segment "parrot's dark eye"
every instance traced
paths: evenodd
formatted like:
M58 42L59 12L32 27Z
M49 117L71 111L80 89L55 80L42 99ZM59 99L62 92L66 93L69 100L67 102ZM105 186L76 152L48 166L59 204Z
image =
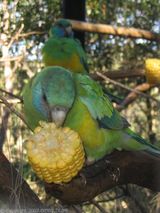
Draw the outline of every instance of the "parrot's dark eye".
M57 106L58 107L55 107L56 112L57 111L60 111L61 109L61 108Z
M47 102L47 99L45 94L43 94L43 97L42 97L45 102Z

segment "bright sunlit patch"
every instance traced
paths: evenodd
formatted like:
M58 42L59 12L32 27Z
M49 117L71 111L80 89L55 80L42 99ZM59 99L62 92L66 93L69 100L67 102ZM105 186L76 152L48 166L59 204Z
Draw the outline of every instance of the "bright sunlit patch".
M124 209L127 209L128 207L127 203L124 201L122 201L121 204Z

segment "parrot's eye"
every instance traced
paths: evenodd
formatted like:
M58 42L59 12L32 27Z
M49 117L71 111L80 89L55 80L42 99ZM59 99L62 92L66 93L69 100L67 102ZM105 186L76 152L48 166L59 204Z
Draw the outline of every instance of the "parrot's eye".
M46 103L47 101L47 99L45 94L43 94L42 98Z
M53 109L55 109L55 111L62 111L67 112L69 110L66 108L61 106L57 106Z
M59 111L62 109L60 107L56 107L56 110Z

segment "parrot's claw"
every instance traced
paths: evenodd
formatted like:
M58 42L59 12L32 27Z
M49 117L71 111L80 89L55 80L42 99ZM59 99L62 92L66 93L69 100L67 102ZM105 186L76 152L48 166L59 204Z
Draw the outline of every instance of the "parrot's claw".
M87 181L85 175L83 173L79 173L79 175L82 179L82 180L86 186Z
M87 157L86 162L86 164L87 166L93 164L95 161L95 159L91 157Z

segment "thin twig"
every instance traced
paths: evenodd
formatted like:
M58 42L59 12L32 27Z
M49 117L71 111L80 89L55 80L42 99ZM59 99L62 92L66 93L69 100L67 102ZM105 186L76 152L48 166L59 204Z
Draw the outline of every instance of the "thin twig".
M96 206L100 211L100 212L104 213L108 213L103 207L99 205L97 201L93 200L92 199L91 204L92 204Z
M0 92L6 93L8 95L16 99L20 100L21 103L23 103L23 98L19 96L5 90L1 88L0 87Z
M116 196L112 198L101 200L97 200L98 203L108 202L116 200L121 198L125 196L126 195L122 194L117 196Z
M124 194L120 194L120 195L106 199L100 200L95 201L98 203L104 203L112 201L125 197L125 195ZM88 205L92 204L89 202L87 202L82 205Z
M158 100L151 96L141 92L135 89L132 89L127 86L126 86L119 82L115 81L114 80L109 78L105 76L99 72L96 72L97 75L106 81L107 81L113 84L125 89L129 91L134 92L146 98L152 99L153 100L159 104L160 104L160 102Z
M20 55L18 56L5 57L1 57L0 59L0 63L3 63L9 61L14 61L23 59L24 56L22 55Z
M12 70L13 73L16 71L19 66L19 65L22 61L24 59L25 55L23 53L23 56L15 61L14 66Z
M130 193L130 188L127 184L126 187L126 191L125 189L126 195L127 196L132 199L132 200L135 204L135 205L142 213L146 213L146 211L144 207L143 206L134 194L132 195L131 191Z
M22 38L20 37L24 38L32 35L41 35L47 33L45 32L35 31L31 31L31 32L20 34L18 37Z
M82 213L82 208L81 208L77 205L72 205L72 207L75 211L77 213Z
M14 36L13 35L8 45L8 49L11 47L15 40L16 41L17 40L24 27L24 23L23 25L22 23L19 29Z
M4 103L6 107L18 117L26 124L29 129L31 128L29 127L28 124L24 118L24 116L15 109L6 99L7 98L5 98L1 95L0 94L0 99L3 103L3 105Z

